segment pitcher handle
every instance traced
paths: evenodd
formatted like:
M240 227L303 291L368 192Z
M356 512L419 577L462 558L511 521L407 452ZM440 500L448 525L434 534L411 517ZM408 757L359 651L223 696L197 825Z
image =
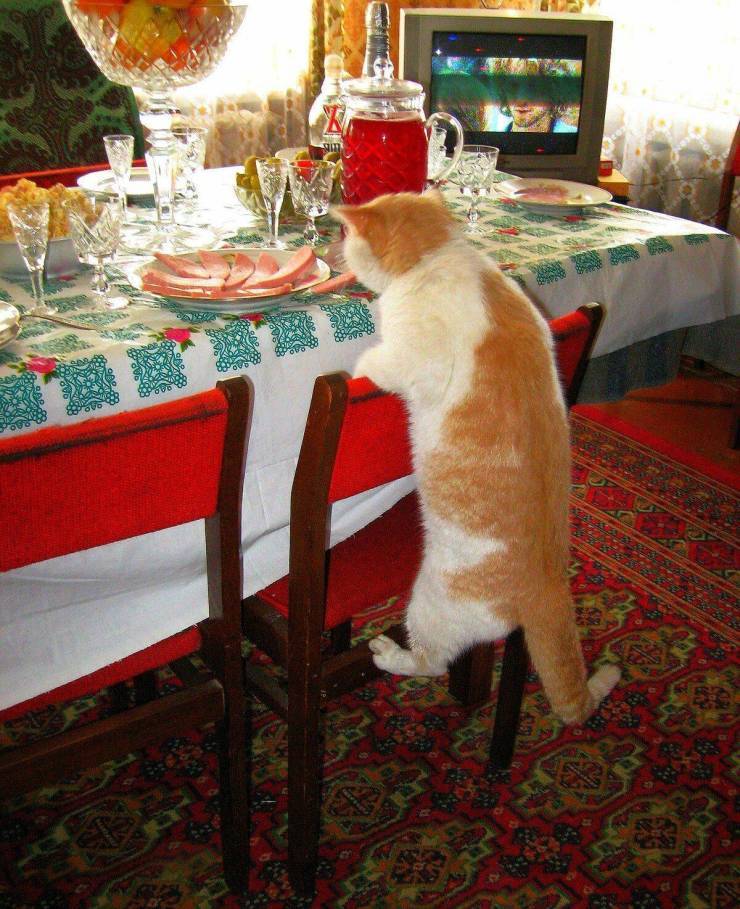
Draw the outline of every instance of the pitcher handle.
M457 135L456 144L451 158L445 166L437 174L428 174L428 181L433 182L437 182L446 178L454 169L457 165L461 156L464 142L464 137L463 128L458 120L453 116L445 112L434 112L426 121L425 127L430 135L434 123L441 120L444 121L452 126Z

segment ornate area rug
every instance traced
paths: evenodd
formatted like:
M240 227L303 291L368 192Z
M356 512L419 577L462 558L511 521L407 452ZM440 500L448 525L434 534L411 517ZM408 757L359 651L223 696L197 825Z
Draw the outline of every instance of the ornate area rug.
M572 581L587 660L617 660L624 670L621 685L585 727L567 730L550 714L536 677L529 679L516 755L510 772L488 772L485 765L494 702L470 712L451 702L442 681L383 679L335 703L327 715L323 824L317 907L476 907L623 909L735 909L740 903L737 851L737 751L733 751L738 691L737 664L737 478L603 416L597 407L578 408L573 423ZM220 871L215 755L212 736L196 732L6 805L0 824L0 908L201 909L241 905L226 892ZM309 906L291 897L286 871L285 726L261 707L256 714L251 892L246 907ZM84 701L66 708L65 716L92 708ZM6 740L23 729L5 729L0 734Z

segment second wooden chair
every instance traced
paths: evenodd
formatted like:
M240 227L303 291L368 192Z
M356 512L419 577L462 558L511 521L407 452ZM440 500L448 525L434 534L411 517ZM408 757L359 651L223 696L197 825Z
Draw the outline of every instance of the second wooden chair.
M281 687L274 674L255 661L247 662L247 685L288 723L288 815L289 871L292 884L301 894L313 892L318 850L321 781L320 710L333 698L347 692L378 675L366 639L352 645L352 618L397 594L403 599L413 584L422 556L422 535L417 496L413 492L357 534L327 550L331 504L413 473L405 407L398 397L381 391L365 378L348 380L338 373L317 378L292 488L289 574L242 603L244 636L287 671L287 685ZM522 632L516 629L507 640L491 752L494 762L508 766L513 751L527 664ZM575 401L602 313L601 306L593 303L551 323L568 406ZM490 697L494 652L493 645L480 645L450 667L449 692L467 705L481 703ZM400 642L406 642L401 622L384 632Z

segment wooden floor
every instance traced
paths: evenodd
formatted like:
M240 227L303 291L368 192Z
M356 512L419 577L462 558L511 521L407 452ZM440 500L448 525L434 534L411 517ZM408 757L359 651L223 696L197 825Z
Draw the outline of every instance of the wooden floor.
M687 359L678 378L668 385L635 391L619 402L600 405L610 413L730 469L740 470L740 450L730 447L730 440L738 413L737 404L740 393L740 379L699 365Z

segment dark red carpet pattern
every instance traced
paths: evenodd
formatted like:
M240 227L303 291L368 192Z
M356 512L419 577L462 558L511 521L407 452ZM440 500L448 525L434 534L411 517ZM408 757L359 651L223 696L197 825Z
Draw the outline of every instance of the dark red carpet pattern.
M620 687L582 729L565 729L550 715L535 676L529 679L517 752L510 772L490 773L484 766L493 705L469 712L451 702L442 683L384 679L335 704L327 716L322 855L315 907L398 907L584 909L735 909L740 903L737 851L737 662L738 497L725 474L709 478L695 458L686 463L599 421L599 410L585 407L573 421L574 466L572 582L588 661L617 660L624 670ZM211 735L195 733L5 806L0 825L0 909L198 909L239 906L220 878L216 769ZM251 892L245 907L308 906L291 897L285 866L285 728L273 714L259 707L256 717ZM13 740L28 723L60 723L92 704L84 702L0 728L0 743ZM383 624L375 615L368 628Z

